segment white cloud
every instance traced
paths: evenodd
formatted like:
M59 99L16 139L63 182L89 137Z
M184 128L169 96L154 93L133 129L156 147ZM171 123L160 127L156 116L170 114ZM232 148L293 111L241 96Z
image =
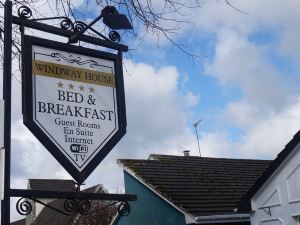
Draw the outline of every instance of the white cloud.
M234 125L245 128L247 128L255 126L258 119L256 118L261 118L261 112L258 107L253 107L249 102L243 101L240 101L236 102L231 102L227 104L224 115L223 115L225 119L229 121L234 123Z
M201 133L200 138L201 148L205 156L222 157L255 158L266 159L274 159L279 152L284 149L285 145L292 139L294 134L299 130L300 124L300 98L298 98L296 102L287 106L281 111L276 113L270 114L262 119L253 112L256 108L251 103L231 104L229 108L231 111L226 111L226 113L231 113L231 117L227 118L226 123L230 123L244 130L243 132L238 134L233 134L234 136L238 135L240 138L232 141L230 131L220 130Z
M274 158L292 138L295 133L299 130L300 124L300 98L296 103L291 105L287 107L281 112L272 116L257 124L247 131L241 142L239 146L241 152L246 156L254 158L256 157L265 158L263 157Z
M191 26L195 31L204 31L214 33L217 37L217 43L214 58L207 64L206 72L217 79L225 86L233 84L242 90L244 98L239 101L229 102L224 109L224 116L236 126L246 129L253 129L267 118L272 118L282 114L289 107L295 104L296 91L291 82L284 80L274 64L265 56L274 45L259 46L249 40L249 35L254 32L260 27L280 28L283 32L278 41L279 50L291 55L299 53L292 39L297 40L298 34L290 24L297 24L299 17L293 1L288 1L283 4L279 1L268 1L232 1L233 5L249 13L248 15L240 13L229 7L222 1L206 1L202 8L191 11L191 16L185 17L188 19L192 18L195 25ZM126 61L126 68L132 76L126 76L126 88L128 120L128 137L120 142L120 146L126 148L128 157L146 156L148 153L162 151L166 153L173 146L193 146L193 135L186 125L186 121L192 111L188 108L198 105L199 97L190 92L182 93L179 89L178 79L180 75L174 66L155 68L150 65L139 63L133 66L130 61ZM13 129L16 138L22 141L24 145L32 145L33 149L42 147L36 142L32 142L32 135L21 128L20 116L14 115L15 123ZM213 135L208 133L202 137L202 141L209 146L222 149L228 148L228 137L222 132L217 132ZM213 142L214 137L219 137L222 133L219 143L221 147L209 144ZM20 101L13 106L20 110ZM208 147L210 152L214 152L213 147ZM181 27L188 30L190 25ZM76 5L80 5L80 1L76 1ZM250 130L247 134L252 137ZM154 7L161 7L160 3ZM136 154L139 149L142 153ZM16 95L20 96L19 90ZM246 142L246 135L243 142Z
M203 34L216 37L216 45L212 45L214 54L205 66L205 74L214 78L221 84L220 88L238 88L242 94L216 110L219 113L208 115L210 123L218 123L218 130L199 131L201 151L203 156L221 157L264 158L272 159L282 150L299 128L300 118L300 104L299 83L295 82L288 70L283 72L277 62L270 58L270 54L275 53L292 63L296 71L300 71L298 59L300 50L298 43L300 32L296 28L300 21L300 16L299 12L300 2L289 0L284 2L277 0L257 1L259 0L243 1L231 0L232 5L250 14L240 13L226 5L223 1L208 1L199 9L191 9L190 15L185 18L193 21L195 25L187 24L181 27L181 32L192 31L195 38ZM87 181L87 184L103 183L110 191L122 186L123 181L121 169L116 166L116 158L147 158L150 153L181 155L183 149L191 149L191 155L198 155L198 149L194 131L187 126L187 121L192 115L195 107L199 101L208 97L189 92L187 84L185 88L186 92L181 91L179 80L183 77L175 66L155 66L140 62L133 64L131 60L125 60L126 69L124 69L127 110L128 132L113 151L106 157ZM27 178L38 177L64 178L69 177L53 158L34 138L23 126L21 121L20 84L14 86L14 95L18 100L14 102L13 127L13 147L14 161L13 166L14 176L12 180L13 185L19 187L25 184ZM251 37L257 33L263 33L264 28L275 40L269 41L267 37L265 43L258 43ZM153 52L164 64L165 54L160 48L156 53L153 49L146 49ZM243 132L237 134L230 128L238 128ZM150 36L146 41L153 42L154 37ZM232 136L240 136L233 141ZM161 2L155 1L159 6ZM221 118L224 122L219 124Z
M235 85L241 89L245 95L245 97L254 103L260 103L266 107L270 107L275 110L285 104L287 97L293 89L293 85L288 80L284 79L280 73L276 69L272 62L265 57L266 51L253 43L249 42L246 37L235 31L226 29L219 33L219 40L216 48L216 52L213 60L207 67L206 72L212 76L214 76L224 84L231 84Z
M186 125L186 117L189 111L189 106L195 105L198 98L191 93L183 93L178 89L179 85L178 82L179 74L175 67L164 67L157 69L145 64L140 63L133 65L130 61L126 61L126 67L129 74L134 74L131 76L126 76L125 81L125 86L127 102L128 122L128 132L131 145L136 146L135 153L139 147L145 157L145 149L151 150L156 151L163 148L167 144L169 139L176 137L185 136L187 132ZM164 152L168 151L166 148ZM132 154L136 156L136 153Z
M195 96L192 92L187 92L186 97L186 102L188 107L192 107L196 106L199 102L199 96Z
M186 124L186 115L190 112L191 103L196 104L196 97L191 93L182 93L179 89L179 85L178 80L180 75L174 66L155 68L145 63L134 63L130 60L125 60L126 70L124 70L126 102L127 110L127 133L114 149L97 168L93 174L88 178L87 182L91 184L102 183L110 190L115 191L117 186L122 189L123 181L122 169L116 165L116 160L122 158L139 158L146 159L151 153L162 154L169 154L182 155L183 149L190 149L192 155L198 155L196 145L196 140L191 131Z
M248 13L247 15L236 11L229 7L222 1L207 1L203 8L195 10L192 14L192 18L195 24L192 28L194 32L209 33L216 38L213 57L209 59L205 67L205 73L217 79L223 88L238 88L242 95L226 103L225 107L218 109L213 120L220 122L220 118L225 121L218 125L218 130L204 133L200 141L217 156L222 156L224 152L218 150L223 148L227 156L273 158L282 150L285 145L299 129L299 93L299 84L292 71L299 71L299 47L298 42L300 34L295 27L299 24L300 16L296 9L300 2L290 1L283 2L270 0L264 1L254 1L229 1L236 7ZM287 60L289 65L281 64L280 60L276 61L271 57L275 54L283 60ZM235 140L231 140L231 135L240 137ZM225 127L230 129L225 132L221 130ZM230 130L237 127L240 131ZM261 37L254 37L260 32ZM208 96L201 96L202 100ZM220 137L216 141L213 137ZM264 39L261 43L259 38Z
M191 142L195 143L194 136L186 124L187 115L191 114L191 110L197 103L197 97L190 92L184 93L179 89L180 85L179 80L180 75L175 67L171 66L155 68L147 64L139 63L134 64L129 60L125 60L126 68L124 71L127 108L128 132L116 147L98 167L87 181L88 186L97 183L101 183L109 189L114 191L118 188L122 188L123 179L121 170L116 163L116 159L121 158L146 158L150 153L169 154L182 154L182 146L190 147ZM12 154L12 188L26 188L27 179L32 178L57 178L64 179L70 177L51 155L37 140L27 129L22 123L21 110L21 85L14 80L13 83L13 97Z
M121 168L117 167L116 160L119 158L147 158L149 154L153 153L166 154L182 154L182 150L181 146L186 146L190 148L190 143L195 141L194 136L186 125L186 114L197 102L197 97L190 92L186 93L182 93L179 89L179 85L178 80L180 75L174 66L164 67L156 69L149 65L145 64L132 64L130 60L125 60L127 73L125 72L125 82L127 109L128 129L127 133L117 146L104 160L87 180L87 186L100 183L113 192L123 189L123 177ZM47 178L70 179L70 177L52 156L37 140L27 129L22 123L21 112L21 85L13 79L13 90L12 141L12 188L26 188L27 179L32 178ZM20 218L13 209L12 214L14 220ZM191 154L197 155L197 152Z
M231 157L233 156L232 151L233 147L232 143L229 142L228 137L229 133L227 131L221 130L220 131L212 132L204 132L200 133L201 137L200 142L201 155L205 157Z

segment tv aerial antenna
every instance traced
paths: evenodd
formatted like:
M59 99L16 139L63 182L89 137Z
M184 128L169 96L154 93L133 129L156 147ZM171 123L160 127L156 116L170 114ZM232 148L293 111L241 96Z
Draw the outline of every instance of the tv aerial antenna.
M200 148L199 140L197 128L200 123L200 122L204 121L201 119L200 120L193 124L193 125L195 129L197 140L197 141L199 152L200 157L201 157L201 153Z

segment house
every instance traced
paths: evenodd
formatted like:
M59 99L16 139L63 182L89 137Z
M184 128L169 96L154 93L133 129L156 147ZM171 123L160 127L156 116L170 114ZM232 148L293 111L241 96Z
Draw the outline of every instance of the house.
M279 154L269 167L256 182L244 197L239 209L241 211L250 212L252 225L300 225L300 144L299 146L300 138L300 130Z
M22 218L24 219L21 219L11 223L11 225L25 225L26 223L26 218Z
M109 207L104 208L103 205L109 205L111 202L103 201L91 201L92 208L91 211L92 213L88 215L82 215L77 212L70 216L59 213L50 208L36 202L29 200L32 205L32 211L25 218L11 223L11 225L84 225L88 224L93 225L106 225L110 223L113 217L116 213L115 208ZM63 191L67 192L72 191L72 192L76 191L76 187L73 180L32 179L29 179L27 188L31 190ZM64 205L65 199L37 199L41 201L54 208L65 212ZM107 192L102 185L96 185L82 191L82 192L95 193L102 193Z
M137 194L138 201L130 203L131 211L127 217L117 216L114 220L113 225L183 225L187 224L250 225L250 211L241 212L237 210L243 197L256 181L269 166L272 161L266 160L232 159L222 158L197 157L188 155L184 156L158 155L153 154L147 160L125 159L117 161L124 170L125 190L127 194Z

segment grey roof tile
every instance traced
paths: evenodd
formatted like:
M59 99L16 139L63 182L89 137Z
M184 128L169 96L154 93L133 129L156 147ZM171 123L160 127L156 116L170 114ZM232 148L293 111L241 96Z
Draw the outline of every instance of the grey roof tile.
M80 219L82 217L78 212L71 216L64 215L59 213L55 211L50 208L44 207L42 211L38 215L33 222L32 225L71 225L76 219ZM75 183L71 180L62 180L40 179L29 179L29 185L31 189L43 190L60 191L75 191ZM81 192L92 193L102 193L107 191L99 184L83 190ZM64 199L58 199L52 201L48 204L52 207L64 211Z
M26 223L26 219L24 218L25 219L21 219L10 223L10 225L25 225Z
M76 189L75 184L73 180L69 180L51 179L29 179L28 186L29 189L34 190L38 190L57 191L75 191Z
M159 193L175 204L186 212L196 216L230 213L234 213L233 210L238 207L242 197L249 189L268 166L270 165L271 161L267 160L235 159L186 156L154 155L150 155L149 160L143 160L123 159L118 161L122 164Z

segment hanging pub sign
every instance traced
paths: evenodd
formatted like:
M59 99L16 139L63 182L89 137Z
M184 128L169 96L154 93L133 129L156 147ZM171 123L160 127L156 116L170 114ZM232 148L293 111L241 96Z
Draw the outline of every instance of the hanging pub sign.
M29 36L24 36L22 61L23 59L23 117L24 123L29 129L57 160L72 176L78 183L82 183L123 136L126 131L126 119L124 91L121 56L114 54L85 48Z

